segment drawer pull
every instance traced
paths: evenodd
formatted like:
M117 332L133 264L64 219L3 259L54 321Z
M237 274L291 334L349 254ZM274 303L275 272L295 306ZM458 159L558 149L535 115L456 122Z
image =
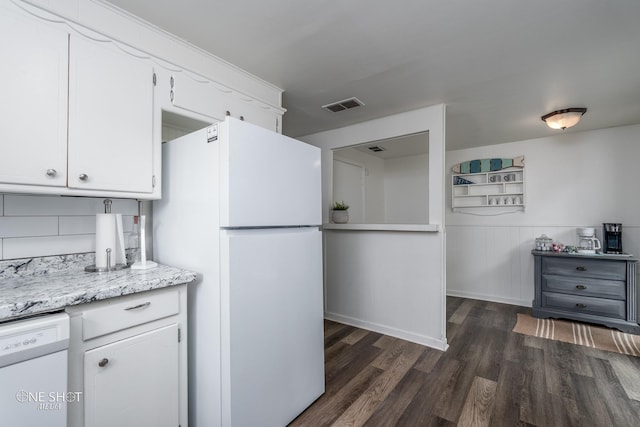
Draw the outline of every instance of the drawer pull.
M100 360L98 364L99 367L105 367L109 362L110 361L106 358L104 358Z
M576 307L581 308L587 308L587 305L582 303L576 303Z
M580 284L575 286L577 287L576 288L580 290L584 290L587 289L587 286Z
M151 302L146 302L137 305L125 308L123 309L126 311L140 309L150 306Z
M576 267L576 270L579 271L583 272L587 270L587 268L582 266L580 266Z

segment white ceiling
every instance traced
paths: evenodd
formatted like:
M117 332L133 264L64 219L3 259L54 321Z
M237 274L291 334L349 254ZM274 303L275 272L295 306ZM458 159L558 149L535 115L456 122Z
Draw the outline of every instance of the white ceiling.
M428 154L429 140L429 135L427 131L422 133L407 135L400 137L377 141L367 143L349 147L344 149L354 149L367 154L384 159L391 159L403 157ZM376 152L369 149L369 147L380 147L383 151Z
M288 109L284 121L284 133L296 137L438 103L447 104L447 149L454 149L541 137L559 133L546 127L539 117L553 110L570 107L588 107L588 112L577 126L563 132L572 132L640 123L640 0L634 0L401 0L394 2L378 0L233 0L109 0L114 4L284 89L284 107ZM333 114L323 109L323 105L353 96L363 101L366 106Z

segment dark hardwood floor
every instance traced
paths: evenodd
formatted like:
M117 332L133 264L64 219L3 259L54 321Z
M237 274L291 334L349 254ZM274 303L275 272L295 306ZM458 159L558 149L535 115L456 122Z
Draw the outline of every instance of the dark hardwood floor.
M530 312L529 308L459 298L447 297L447 334L449 349L443 352L394 338L329 321L325 322L326 393L289 425L291 426L429 426L640 426L640 358L544 339L526 336L512 332L517 312Z

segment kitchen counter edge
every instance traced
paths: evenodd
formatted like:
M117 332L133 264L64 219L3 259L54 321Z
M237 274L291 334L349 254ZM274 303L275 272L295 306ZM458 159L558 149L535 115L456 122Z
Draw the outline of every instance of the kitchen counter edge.
M41 275L4 279L0 280L0 322L6 322L37 314L62 310L67 307L157 289L193 282L198 277L196 273L186 270L159 264L156 268L145 270L135 270L127 269L102 273L92 273L81 270L72 270L56 272Z

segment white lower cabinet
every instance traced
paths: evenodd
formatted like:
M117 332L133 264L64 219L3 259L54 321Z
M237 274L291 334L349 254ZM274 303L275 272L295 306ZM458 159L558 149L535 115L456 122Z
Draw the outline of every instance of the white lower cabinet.
M85 352L84 361L84 387L85 427L134 426L158 426L174 427L179 425L178 394L179 387L178 362L178 325L174 324L91 350Z
M69 353L69 391L81 392L81 400L68 404L69 427L147 426L170 427L187 427L187 422L186 285L181 285L67 308L71 318L71 335Z

